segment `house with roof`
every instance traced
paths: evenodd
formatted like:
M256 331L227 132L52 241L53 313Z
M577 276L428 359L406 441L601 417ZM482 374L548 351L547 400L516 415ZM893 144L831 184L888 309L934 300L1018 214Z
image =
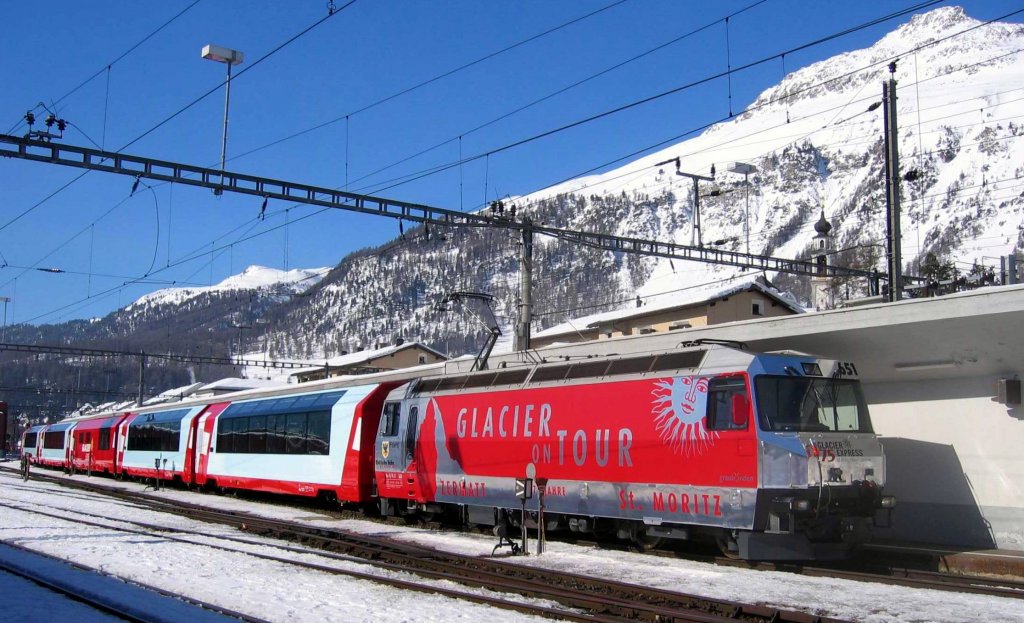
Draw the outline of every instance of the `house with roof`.
M310 367L301 369L291 374L290 378L299 383L339 376L353 375L394 370L441 362L448 359L445 355L417 342L406 343L399 339L394 345L370 350L362 350L352 353L345 353L340 356L328 359L320 364L310 362Z
M761 275L728 286L714 285L697 287L662 297L656 302L640 305L643 301L638 296L638 307L605 312L571 320L536 333L531 338L531 348L541 348L558 343L572 343L608 339L615 337L672 331L745 320L793 315L806 312L794 297L775 288Z

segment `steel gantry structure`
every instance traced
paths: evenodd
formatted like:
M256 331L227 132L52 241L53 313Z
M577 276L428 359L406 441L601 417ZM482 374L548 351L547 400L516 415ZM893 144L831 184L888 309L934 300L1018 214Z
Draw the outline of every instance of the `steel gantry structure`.
M515 350L528 350L530 340L530 320L532 316L532 256L534 235L540 234L564 241L604 250L810 276L876 278L886 278L884 273L829 265L821 266L809 261L784 258L607 234L564 229L533 222L528 216L507 213L465 212L263 177L29 138L0 134L0 156L207 188L219 193L229 192L343 210L429 225L473 227L493 227L517 231L521 234L519 317L515 339Z
M0 343L0 352L5 351L38 354L52 354L65 356L102 358L125 357L139 358L139 375L137 401L140 407L144 401L145 377L145 370L147 359L159 359L184 363L259 367L283 369L298 369L314 367L307 363L237 358L227 358L189 354L133 352L129 351L61 346L33 345Z

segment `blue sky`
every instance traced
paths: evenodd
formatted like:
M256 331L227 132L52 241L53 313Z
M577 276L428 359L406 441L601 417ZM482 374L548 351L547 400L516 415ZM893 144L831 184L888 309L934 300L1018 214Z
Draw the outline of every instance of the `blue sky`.
M472 1L357 0L262 62L255 61L327 15L325 0L258 1L224 0L89 3L58 0L46 4L5 2L0 8L5 28L0 65L6 87L0 91L0 132L26 133L21 117L31 108L40 120L47 115L40 102L73 124L64 135L64 143L107 148L162 159L212 167L219 162L224 99L222 88L142 138L136 139L202 94L224 83L225 66L199 58L207 42L244 51L245 59L232 82L227 166L230 170L380 195L452 209L474 210L486 200L532 192L720 118L737 112L784 75L778 60L709 83L410 183L395 185L395 178L492 150L645 97L765 58L919 3L791 0L686 2L680 0ZM93 171L48 200L49 195L82 173L77 169L0 159L0 296L11 297L6 322L46 323L101 316L165 285L209 285L254 263L284 269L335 265L347 252L386 241L399 233L393 220L333 211L312 216L318 209L271 201L265 220L259 220L260 200L156 183L129 196L132 179ZM785 69L791 71L847 50L865 47L909 19L909 15L786 56ZM473 129L576 82L707 25L702 31L480 130ZM375 106L380 100L590 13L594 15ZM960 2L973 18L990 19L1022 7L1015 2ZM182 15L107 69L109 64L177 14ZM442 146L399 165L377 171L438 144ZM316 129L264 149L269 143L321 125Z

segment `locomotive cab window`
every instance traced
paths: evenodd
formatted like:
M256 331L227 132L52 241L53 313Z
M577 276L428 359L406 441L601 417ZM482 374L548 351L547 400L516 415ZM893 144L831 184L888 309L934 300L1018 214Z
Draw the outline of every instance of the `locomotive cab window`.
M418 407L411 407L408 415L405 442L405 449L407 460L412 460L414 457L414 453L418 429Z
M859 381L849 379L791 376L760 376L755 381L758 397L758 414L761 427L765 430L807 432L873 432Z
M400 422L400 403L396 402L390 402L385 404L381 422L381 435L385 437L393 437L398 434Z
M745 380L741 377L711 379L708 390L706 423L708 430L722 431L735 430L745 430L748 425L750 410L750 403L746 388Z

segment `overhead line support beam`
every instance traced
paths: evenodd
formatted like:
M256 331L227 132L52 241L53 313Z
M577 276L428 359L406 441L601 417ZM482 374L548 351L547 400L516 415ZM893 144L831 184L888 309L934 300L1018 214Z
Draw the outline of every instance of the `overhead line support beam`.
M270 361L254 359L226 358L200 355L145 353L144 358L157 359L187 363L262 367L286 369L298 369L314 367L309 363ZM55 346L0 343L0 351L22 352L38 354L50 354L87 357L116 357L120 356L139 357L140 353L128 351L123 351Z
M442 226L493 227L520 231L526 252L534 233L614 252L623 252L803 275L820 275L820 268L813 262L713 249L702 245L692 246L563 229L498 215L450 210L344 191L112 152L0 134L0 156L62 165L150 179L299 203ZM872 271L827 265L825 272L828 277L849 277L874 278L878 275ZM530 315L526 315L520 322L517 334L519 348L528 349ZM530 314L532 303L529 289L520 287L520 314ZM710 178L687 175L696 181Z
M805 275L818 275L818 267L813 262L721 250L702 246L694 246L564 229L499 216L457 211L303 184L87 148L0 134L0 156L50 163L207 188L216 189L416 222L452 226L494 227L516 230L530 230L536 233L611 251L621 251L670 258ZM829 265L827 276L871 277L875 274L871 271Z

